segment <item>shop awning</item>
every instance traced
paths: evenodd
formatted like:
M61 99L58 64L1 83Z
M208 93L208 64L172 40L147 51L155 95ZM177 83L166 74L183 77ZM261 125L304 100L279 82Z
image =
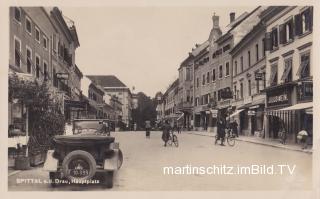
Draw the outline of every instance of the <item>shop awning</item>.
M288 76L290 72L292 69L292 60L285 62L285 69L281 78L281 80L285 80Z
M313 114L313 108L309 108L304 111L308 114Z
M299 103L292 106L281 109L279 110L282 111L295 110L308 109L313 107L313 102L309 102L305 103Z
M176 119L179 120L184 116L184 113L183 113Z
M231 113L230 117L233 117L237 115L245 109L239 109L237 110L232 114Z
M300 65L299 67L296 75L299 76L302 74L309 64L309 61L303 61Z

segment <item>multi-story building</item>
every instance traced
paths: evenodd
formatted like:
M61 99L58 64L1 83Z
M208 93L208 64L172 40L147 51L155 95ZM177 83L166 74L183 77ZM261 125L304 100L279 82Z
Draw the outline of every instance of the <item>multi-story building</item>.
M217 39L221 36L222 32L219 25L219 16L212 16L213 25L208 40L200 45L196 45L196 47L191 53L194 57L193 56L194 66L194 102L194 110L193 108L194 120L193 125L196 130L204 130L213 131L213 122L211 114L211 110L213 105L213 96L211 91L213 90L215 77L215 73L212 73L212 69L210 53L210 49L215 43Z
M176 79L169 87L166 91L163 96L164 104L164 119L168 121L172 126L176 124L177 121L176 121L179 117L177 106L178 102L178 91L179 79Z
M232 83L233 97L232 106L237 109L236 114L232 115L239 125L239 134L246 135L262 135L264 118L265 100L265 93L261 91L265 90L266 82L264 77L266 64L265 61L265 51L264 47L265 27L261 21L235 46L234 46L230 53L233 61L231 75L232 73Z
M108 97L112 96L116 96L121 103L122 105L122 115L121 119L124 124L125 124L127 128L131 127L132 123L132 118L131 114L132 110L132 95L130 89L116 77L112 75L103 75L99 76L93 75L88 75L87 77L97 84L104 88L105 96L105 101L109 101Z
M289 142L296 142L297 134L302 128L312 135L313 115L312 107L313 95L313 71L312 56L313 52L312 48L313 44L312 40L313 32L313 7L307 6L303 7L299 6L291 6L289 7L270 7L261 14L262 19L266 25L266 78L267 82L266 89L266 108L267 116L265 128L265 137L270 138L278 138L280 129L284 129L288 133L287 137Z
M182 126L185 129L191 129L191 120L193 120L193 67L193 57L192 53L189 53L189 55L181 64L178 70L179 72L179 80L178 95L179 101L177 107L177 109L183 113L183 117Z
M56 7L51 8L37 7L10 7L9 11L10 21L9 37L10 41L9 65L10 71L27 74L34 77L39 83L44 82L47 84L51 94L61 101L60 109L64 113L67 120L71 118L72 105L80 100L81 93L80 90L80 81L82 77L82 73L75 64L75 49L79 46L79 42L76 29L73 23L67 25L67 21L63 16L60 10Z
M161 124L163 122L164 116L164 94L163 96L162 92L157 92L155 96L156 105L156 109L157 115L156 122L157 124Z

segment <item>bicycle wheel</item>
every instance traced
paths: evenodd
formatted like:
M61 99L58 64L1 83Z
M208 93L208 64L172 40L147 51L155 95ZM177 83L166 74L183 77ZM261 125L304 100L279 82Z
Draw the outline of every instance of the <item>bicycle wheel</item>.
M215 146L217 144L218 140L218 135L215 135Z
M169 138L167 142L168 145L172 146L172 137L170 135Z
M235 138L231 136L228 136L227 138L227 142L229 146L234 146L235 144Z
M179 146L178 139L176 135L173 135L173 142L177 148Z

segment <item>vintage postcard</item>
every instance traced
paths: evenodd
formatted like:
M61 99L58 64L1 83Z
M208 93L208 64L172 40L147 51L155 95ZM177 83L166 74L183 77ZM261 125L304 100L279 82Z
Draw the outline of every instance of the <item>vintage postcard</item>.
M288 192L307 192L306 198L320 197L315 183L319 183L319 165L315 156L317 148L316 106L314 82L318 79L318 45L316 35L318 26L316 5L311 3L292 5L262 4L228 5L200 4L196 6L179 1L175 4L140 3L91 5L37 4L32 5L14 4L6 7L8 45L2 48L8 52L5 78L8 83L7 115L6 136L1 142L7 144L7 191L17 193L23 191L41 192L106 191L120 192L125 191L243 191ZM277 197L292 198L282 194Z

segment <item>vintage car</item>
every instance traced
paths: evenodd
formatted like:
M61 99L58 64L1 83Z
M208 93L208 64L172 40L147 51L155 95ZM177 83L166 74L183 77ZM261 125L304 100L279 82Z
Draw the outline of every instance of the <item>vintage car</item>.
M65 182L72 184L74 183L85 184L94 183L98 182L108 188L113 188L113 172L121 167L123 160L123 156L121 151L119 148L119 143L115 142L115 138L110 136L106 129L106 125L107 120L91 119L77 119L73 121L73 135L58 135L53 138L53 148L55 149L47 151L47 157L44 166L44 170L49 171L50 182L52 187Z

